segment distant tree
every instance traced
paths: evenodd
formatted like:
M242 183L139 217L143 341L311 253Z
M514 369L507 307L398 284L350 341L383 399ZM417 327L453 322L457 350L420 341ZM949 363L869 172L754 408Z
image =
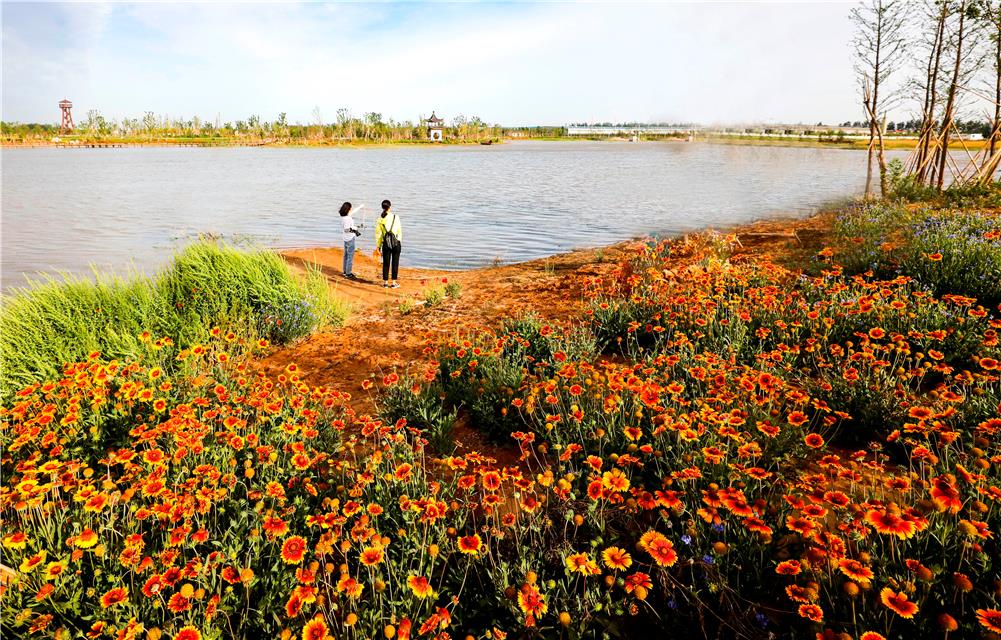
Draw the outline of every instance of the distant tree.
M147 111L144 115L142 120L142 124L143 128L149 136L152 136L157 124L157 120L155 115L152 111Z
M109 124L99 111L93 109L88 111L85 119L81 124L81 128L92 134L105 135L110 132L111 128Z

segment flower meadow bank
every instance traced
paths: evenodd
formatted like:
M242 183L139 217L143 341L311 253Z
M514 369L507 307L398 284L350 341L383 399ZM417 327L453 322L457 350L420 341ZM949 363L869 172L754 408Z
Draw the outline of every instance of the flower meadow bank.
M4 632L26 637L161 638L632 638L694 634L727 638L989 638L1001 635L1001 485L999 323L992 280L962 273L1000 263L999 222L992 212L874 206L847 209L805 260L742 250L732 237L707 234L683 240L639 243L610 276L588 277L577 318L557 324L540 313L485 327L473 322L446 338L429 335L422 360L373 379L379 411L363 416L343 390L308 383L293 362L272 378L255 368L258 338L220 327L189 343L160 332L134 334L142 349L114 358L96 348L42 380L22 385L1 408L3 562L15 570L2 595ZM502 466L487 452L456 451L449 434L461 419L519 458Z

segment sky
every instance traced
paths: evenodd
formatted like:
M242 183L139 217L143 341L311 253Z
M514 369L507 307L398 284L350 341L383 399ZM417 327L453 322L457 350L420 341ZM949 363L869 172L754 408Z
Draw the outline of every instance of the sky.
M850 58L849 3L337 3L2 3L2 120L26 122L59 122L58 100L72 99L77 122L92 108L107 118L140 117L147 111L176 118L236 121L254 114L271 121L284 111L289 122L312 122L315 109L326 123L343 107L358 115L377 111L385 119L416 120L434 110L448 120L459 114L509 126L612 121L731 123L772 122L834 123L863 119Z

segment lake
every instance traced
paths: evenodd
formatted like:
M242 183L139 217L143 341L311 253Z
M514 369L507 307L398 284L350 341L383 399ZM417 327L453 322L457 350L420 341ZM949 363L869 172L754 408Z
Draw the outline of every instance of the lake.
M337 209L344 200L367 205L355 218L368 224L359 248L371 252L375 217L382 199L391 199L404 225L403 266L457 269L536 258L576 248L604 245L645 234L674 234L713 225L725 226L773 216L805 216L830 201L860 193L864 186L864 151L673 142L523 142L486 146L409 146L314 148L143 148L107 149L10 148L2 149L2 283L4 290L25 283L25 274L61 270L85 274L91 266L121 272L134 268L149 273L162 266L176 249L204 234L270 247L338 246L341 238Z

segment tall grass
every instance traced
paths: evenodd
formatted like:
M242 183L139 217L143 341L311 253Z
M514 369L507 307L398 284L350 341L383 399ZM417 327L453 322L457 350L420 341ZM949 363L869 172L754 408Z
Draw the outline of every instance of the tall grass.
M145 332L156 337L169 337L182 347L204 341L213 327L219 326L245 337L260 337L279 344L295 340L324 325L339 325L347 314L346 306L330 297L323 275L311 269L304 278L296 278L279 255L268 251L247 251L209 242L200 242L179 253L165 270L154 277L126 277L95 273L94 280L66 274L46 277L3 297L0 313L0 397L8 397L15 389L58 374L65 363L80 361L96 350L108 358L138 357L150 349L149 342L139 338Z

